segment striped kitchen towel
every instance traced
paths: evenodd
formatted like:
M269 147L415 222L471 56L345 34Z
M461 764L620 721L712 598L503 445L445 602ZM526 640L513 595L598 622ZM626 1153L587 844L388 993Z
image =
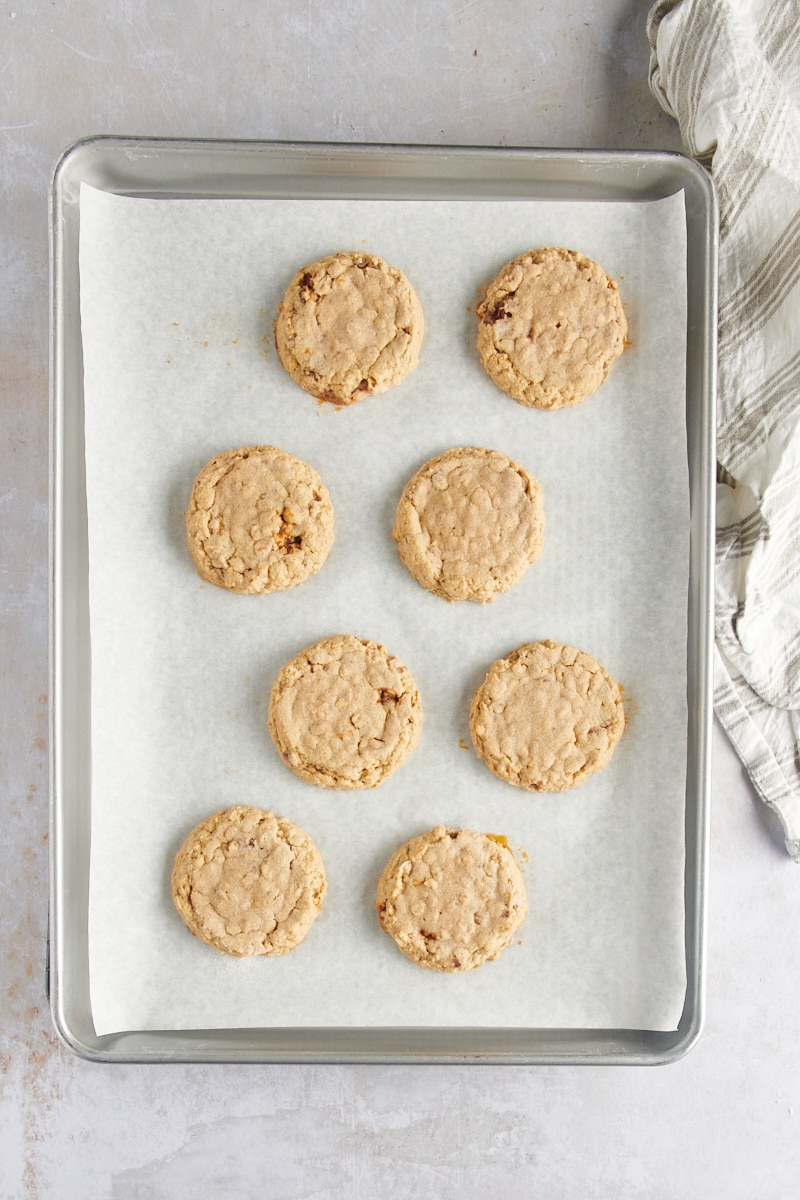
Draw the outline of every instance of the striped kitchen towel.
M800 402L800 3L796 0L659 0L649 12L650 87L665 110L677 119L686 150L709 169L716 183L720 209L719 308L719 391L714 703L716 714L746 766L758 794L781 818L789 854L800 863Z

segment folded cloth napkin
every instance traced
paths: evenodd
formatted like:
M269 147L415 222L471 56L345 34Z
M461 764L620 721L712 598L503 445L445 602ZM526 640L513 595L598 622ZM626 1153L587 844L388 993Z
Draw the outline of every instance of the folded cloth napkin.
M790 856L800 863L800 414L800 6L796 0L660 0L649 11L650 87L664 109L677 119L686 150L710 170L716 185L720 209L718 473L716 548L714 709L744 764L760 797L780 816Z

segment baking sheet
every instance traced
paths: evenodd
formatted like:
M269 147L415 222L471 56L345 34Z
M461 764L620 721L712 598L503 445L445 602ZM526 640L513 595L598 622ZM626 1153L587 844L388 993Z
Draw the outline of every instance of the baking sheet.
M675 1029L685 994L683 894L686 745L686 607L689 529L685 418L685 219L682 194L650 203L154 201L113 196L84 187L81 198L81 314L84 352L92 655L92 846L89 924L92 1011L98 1035L122 1029L356 1025ZM581 248L621 279L633 343L599 393L577 409L553 414L523 410L483 377L472 347L476 292L504 262L530 246L552 242ZM406 661L420 687L426 722L420 745L401 770L375 792L326 793L296 780L281 763L265 731L269 686L282 663L319 636L346 631L381 641ZM491 444L534 471L543 486L549 524L545 553L517 587L490 606L448 605L421 590L401 567L389 535L395 502L407 477L428 457L455 444ZM566 796L530 796L497 781L468 749L468 701L491 660L538 636L572 642L594 653L626 685L631 724L609 769ZM305 827L320 847L330 878L325 910L300 948L285 959L227 960L189 936L171 907L168 882L172 856L186 832L209 811L241 801L275 809ZM271 323L282 292L296 267L336 248L363 246L404 268L419 291L428 323L420 368L397 389L342 411L319 405L286 377L271 346ZM183 547L182 513L196 470L221 448L270 441L313 463L329 486L336 510L337 541L323 570L301 588L273 597L235 597L201 584ZM503 833L524 864L531 911L518 944L477 972L451 977L424 973L403 958L376 925L372 896L383 863L398 842L440 821Z

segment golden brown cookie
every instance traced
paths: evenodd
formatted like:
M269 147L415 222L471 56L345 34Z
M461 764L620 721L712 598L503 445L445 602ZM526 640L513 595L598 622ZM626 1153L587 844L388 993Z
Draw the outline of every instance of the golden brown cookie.
M527 899L522 875L512 852L498 839L489 835L439 826L410 840L391 856L378 882L376 905L380 924L406 956L419 965L440 972L467 971L495 958L511 943L527 914Z
M418 690L407 668L380 645L348 635L337 635L311 645L282 668L272 688L268 716L268 729L284 762L300 778L321 787L342 790L373 788L382 783L399 767L417 743L423 720Z
M376 256L360 252L339 252L303 267L292 280L282 300L275 326L275 342L280 361L293 380L318 399L346 406L370 394L381 393L399 383L418 363L424 325L422 307L414 290L404 273Z
M321 909L326 886L325 871L318 850L306 833L287 820L253 807L238 806L210 815L188 835L176 856L171 881L174 905L193 935L222 952L235 957L287 954L302 941Z
M616 358L623 352L627 333L627 322L617 284L594 261L577 252L555 247L532 250L507 264L492 281L476 310L478 321L478 349L484 369L497 386L523 405L554 410L578 403L590 395L605 380Z
M296 586L321 568L333 542L333 509L329 493L316 471L306 463L273 446L250 446L219 453L200 471L194 483L185 516L187 544L198 573L206 581L236 593L266 594Z
M449 450L427 462L406 484L397 508L393 532L403 563L422 586L449 601L465 599L485 603L511 588L537 559L542 551L545 521L541 489L533 476L498 451L468 447Z
M473 698L470 714L470 730L477 754L500 779L530 791L560 792L571 788L602 769L610 760L626 725L619 685L592 656L573 647L543 641L524 645L493 664Z

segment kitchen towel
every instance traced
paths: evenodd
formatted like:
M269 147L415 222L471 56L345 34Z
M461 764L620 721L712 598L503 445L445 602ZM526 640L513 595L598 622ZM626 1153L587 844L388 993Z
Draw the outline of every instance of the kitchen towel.
M650 87L664 109L678 121L686 151L712 172L720 208L716 564L714 702L715 712L745 765L759 795L781 819L790 856L800 863L800 398L800 4L795 0L660 0L649 11Z

